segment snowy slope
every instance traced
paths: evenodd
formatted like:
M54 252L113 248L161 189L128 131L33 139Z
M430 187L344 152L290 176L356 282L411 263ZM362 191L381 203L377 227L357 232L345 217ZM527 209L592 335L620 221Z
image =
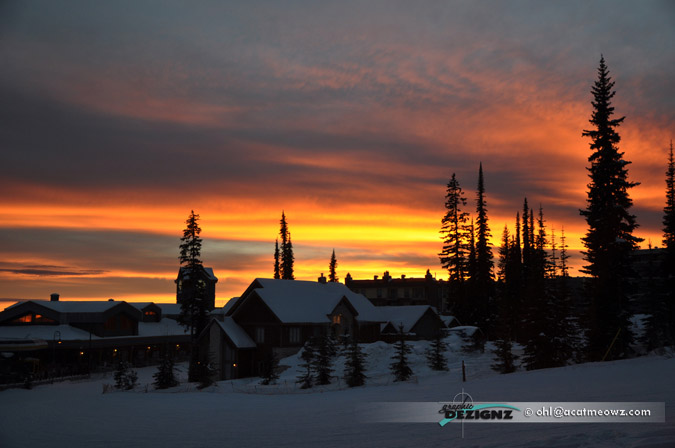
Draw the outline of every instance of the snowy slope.
M411 357L417 380L406 383L391 383L385 376L392 348L382 343L368 344L371 386L340 390L313 390L309 393L297 393L288 384L294 382L297 359L287 358L281 362L291 367L282 375L281 385L265 387L254 385L252 380L227 381L200 393L184 384L170 391L144 393L143 386L133 392L102 393L102 383L113 383L112 377L37 387L32 390L11 390L0 392L0 447L165 447L293 447L318 446L322 448L359 446L378 447L486 446L563 447L671 447L675 445L675 359L653 356L621 361L570 366L565 368L497 375L489 370L490 354L462 355L456 351L457 343L451 349L451 372L445 373L431 372L422 366L424 343L418 342ZM666 401L667 423L644 424L465 424L463 440L460 425L374 423L368 423L359 409L362 403L389 401L448 401L463 388L477 401ZM463 356L468 360L468 382L462 383L458 367ZM139 370L141 384L151 382L155 368Z

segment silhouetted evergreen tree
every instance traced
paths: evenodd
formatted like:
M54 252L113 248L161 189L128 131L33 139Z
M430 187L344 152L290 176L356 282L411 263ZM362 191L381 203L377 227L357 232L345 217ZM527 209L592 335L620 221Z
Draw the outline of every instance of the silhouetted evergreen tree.
M202 241L200 237L201 229L198 223L200 216L192 210L186 222L180 247L180 262L185 271L184 279L188 278L192 286L192 294L188 297L183 297L178 322L189 330L191 341L191 351L188 372L188 379L191 383L198 380L197 364L199 360L197 337L207 323L208 304L206 302L206 285L201 278L204 270L201 259L201 253Z
M568 245L566 243L566 239L564 231L564 226L561 230L560 256L559 261L560 259L560 276L564 278L565 277L569 277L569 274L567 260L570 258L567 254Z
M473 283L473 293L477 314L476 323L488 332L491 318L491 303L494 286L493 271L493 256L489 239L491 235L488 223L487 209L483 173L481 162L479 169L479 173L476 206L476 241L475 245L476 261L475 281Z
M495 338L501 338L514 339L520 324L521 278L521 255L519 233L519 214L516 218L516 229L514 235L510 236L508 229L505 225L502 237L502 242L499 252L499 262L500 276L496 307Z
M454 287L449 292L455 296L454 306L452 311L459 321L468 324L475 324L479 317L479 310L476 306L474 301L476 280L476 271L477 267L476 256L475 231L473 219L472 218L469 227L469 235L468 254L466 264L466 279L463 284L454 283Z
M558 269L558 250L555 233L555 229L553 227L551 230L551 251L549 273L550 278L557 278L558 274L557 275Z
M275 242L274 263L274 273L273 278L276 279L280 279L281 277L280 256L280 252L279 248L278 237Z
M333 250L329 265L329 281L332 282L338 282L339 280L338 275L337 277L336 271L338 264L335 254L335 250L333 248Z
M471 283L475 282L477 275L477 259L476 248L475 231L475 227L473 219L471 219L469 230L469 253L467 259L467 278Z
M530 231L529 214L530 210L527 201L525 197L523 206L522 225L522 240L523 244L522 255L523 265L525 272L526 278L529 274L529 270L531 266L531 260L533 249L533 242L530 238Z
M282 211L282 216L280 222L280 229L281 245L280 249L281 253L281 259L280 274L282 279L294 280L294 257L290 231L289 230L284 211Z
M177 386L179 383L175 376L174 367L174 363L172 359L168 356L163 358L160 364L159 364L157 372L153 376L154 380L153 384L156 389L165 389Z
M633 336L630 327L627 290L627 280L630 276L631 266L631 254L641 240L632 234L638 226L635 217L629 211L633 204L627 192L638 183L628 181L627 162L617 147L620 137L616 130L626 117L612 118L614 111L610 101L616 93L603 57L598 69L598 77L593 86L593 110L590 122L594 128L584 131L582 135L592 138L590 146L592 153L588 159L590 163L587 208L581 211L589 227L583 242L585 247L584 258L587 263L582 271L590 276L586 286L591 304L589 312L587 353L590 360L601 360L607 352L609 360L627 356Z
M663 243L666 249L672 253L675 249L675 162L673 156L673 145L671 140L668 162L668 167L666 173L666 204L664 208L663 227ZM675 270L674 270L669 273L673 274Z
M668 320L666 334L666 344L675 345L675 162L673 156L673 145L671 139L667 171L666 172L666 206L664 207L663 230L663 243L665 247L665 254L663 266L663 276L665 279L665 300L664 307Z
M365 369L365 363L366 357L354 338L351 338L348 348L345 354L346 357L345 362L344 378L349 387L356 387L364 385L366 380Z
M466 204L466 200L454 172L451 178L447 185L445 204L446 213L442 219L440 233L443 240L443 246L442 251L439 255L442 267L447 269L451 286L456 286L464 280L467 275L466 257L467 257L469 241L469 231L468 224L469 214L462 209Z
M540 212L536 237L533 229L534 225L532 209L529 213L528 233L532 236L529 240L531 246L525 281L523 313L525 317L524 324L525 343L523 361L527 370L550 367L551 363L551 345L555 330L551 325L551 317L550 308L554 300L550 292L546 287L545 279L548 256L545 249L547 243L542 208Z
M186 222L186 227L183 232L183 237L181 238L180 253L180 263L191 269L202 268L201 253L202 241L200 237L201 229L198 223L200 217L192 210Z
M649 315L645 322L644 342L648 350L662 347L675 345L675 163L673 159L673 147L671 141L666 178L666 204L664 208L663 227L663 242L665 249L660 261L659 272L656 276L660 280L657 285L655 279L649 283L653 288L649 295L648 308Z
M669 318L666 340L670 345L675 345L675 163L673 157L673 145L671 139L668 167L666 174L666 205L664 208L663 228L664 236L663 241L666 251L663 267L663 275L665 279L665 290L669 292L665 296L665 305L666 312Z
M503 230L502 235L501 245L498 251L498 280L503 286L506 282L509 259L510 248L511 248L510 236L507 225L505 225Z
M448 371L447 359L445 355L447 349L447 345L442 337L442 333L438 332L433 340L431 341L430 346L425 353L429 367L433 370L440 371Z
M395 353L391 359L395 361L390 365L390 369L394 377L394 381L406 381L414 374L408 363L407 355L411 352L411 348L406 343L405 338L405 334L403 330L403 325L399 325L399 339L395 345Z

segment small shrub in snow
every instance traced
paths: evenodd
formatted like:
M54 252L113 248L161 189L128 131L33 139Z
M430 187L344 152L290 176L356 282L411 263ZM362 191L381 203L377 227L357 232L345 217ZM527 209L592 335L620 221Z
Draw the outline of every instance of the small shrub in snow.
M394 381L406 381L414 374L408 364L407 356L411 351L411 347L405 343L405 336L402 325L399 326L400 338L395 347L395 353L392 358L395 362L390 365L391 371L395 377Z
M330 384L331 379L333 359L337 353L334 341L328 336L321 336L313 340L314 350L314 359L312 365L315 375L316 384L321 385L325 385Z
M364 373L365 369L365 360L366 356L357 343L355 339L352 339L351 343L345 354L346 358L345 363L345 367L344 378L350 388L364 385L367 377Z
M262 370L261 374L262 380L260 384L265 385L275 384L277 379L279 378L278 367L279 361L272 351L269 351L262 366Z
M430 346L425 352L429 367L433 370L440 371L448 371L447 360L445 353L447 350L447 344L443 340L440 331L432 341Z
M314 349L312 344L310 342L306 343L300 356L300 357L304 362L298 366L302 368L300 376L297 377L297 382L300 386L301 389L307 389L313 387L313 381L312 364L314 357Z
M133 389L136 385L138 380L137 372L131 369L131 364L125 361L120 361L117 365L116 370L114 374L115 384L115 388L123 390L129 390Z
M158 370L153 376L154 380L153 384L156 389L165 389L177 386L179 383L175 377L173 360L168 357L163 359L158 368Z

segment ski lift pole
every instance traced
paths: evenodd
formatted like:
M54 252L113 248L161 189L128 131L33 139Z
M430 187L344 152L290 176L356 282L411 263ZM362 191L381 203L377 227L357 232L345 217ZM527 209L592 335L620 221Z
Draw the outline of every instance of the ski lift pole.
M605 354L602 359L602 362L604 362L609 353L616 341L620 333L621 329L622 328L619 328L612 342L608 348Z

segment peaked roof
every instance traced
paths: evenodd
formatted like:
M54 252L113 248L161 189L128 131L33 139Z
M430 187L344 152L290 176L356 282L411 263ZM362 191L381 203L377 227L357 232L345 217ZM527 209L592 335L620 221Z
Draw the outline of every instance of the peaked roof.
M7 308L5 310L13 309L28 303L34 303L60 313L101 313L121 304L127 302L113 301L60 301L38 300L31 300L23 302L18 302Z
M429 311L435 312L431 306L425 305L411 305L409 306L382 306L378 307L383 317L395 327L398 332L399 327L402 323L404 333L410 332L415 325L424 314Z
M290 280L264 279L257 278L249 287L242 297L243 300L250 294L256 293L277 317L284 323L294 323L329 322L328 316L335 308L341 300L346 299L357 312L357 320L361 322L380 322L384 320L375 306L365 297L352 291L343 284L330 282L322 283L310 281Z
M240 297L232 297L222 308L222 312L223 314L228 315L230 311L238 301L239 301Z
M255 342L250 337L231 317L225 317L223 321L215 320L211 320L220 327L237 348L255 348L256 346Z
M217 278L214 273L212 268L210 267L202 267L203 272L204 272L209 279L217 282ZM179 269L179 276L182 274L185 279L189 278L189 268L185 266L181 266Z
M458 324L459 326L459 322L457 318L453 316L448 316L442 315L440 316L439 316L446 326L449 327L453 322Z

